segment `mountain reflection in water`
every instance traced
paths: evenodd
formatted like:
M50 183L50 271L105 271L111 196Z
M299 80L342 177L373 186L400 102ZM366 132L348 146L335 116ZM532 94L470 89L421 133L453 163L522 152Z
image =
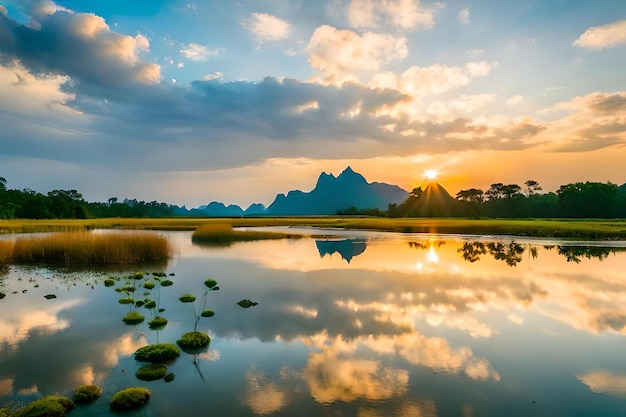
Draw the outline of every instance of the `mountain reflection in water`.
M165 271L175 284L160 290L160 305L169 323L159 333L149 329L146 323L126 327L120 319L130 308L117 302L121 295L102 284L108 275L11 268L0 282L0 291L7 295L0 303L0 403L28 401L52 393L68 395L82 382L103 385L104 396L93 404L77 408L69 415L112 415L107 405L113 393L128 386L145 385L153 392L149 403L136 416L193 416L207 413L226 416L276 415L409 416L626 416L626 366L623 350L626 334L626 278L623 273L626 257L623 245L583 246L582 242L474 238L349 232L331 241L307 239L241 243L218 249L192 245L188 232L167 232L181 256L169 263ZM207 307L215 311L214 317L199 320L198 329L211 335L209 350L198 355L183 354L167 366L176 376L175 381L139 381L134 374L140 365L133 359L134 350L151 342L173 342L194 327L192 307L177 300L184 293L196 294L199 307L208 277L217 279L221 290L208 295ZM244 310L235 303L247 297L260 304ZM59 298L47 300L42 296L53 292Z

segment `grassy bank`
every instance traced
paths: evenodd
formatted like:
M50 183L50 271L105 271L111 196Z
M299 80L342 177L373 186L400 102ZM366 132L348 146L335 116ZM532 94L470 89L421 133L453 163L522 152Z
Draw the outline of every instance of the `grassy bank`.
M525 220L493 219L483 219L477 220L465 219L387 218L361 217L328 217L229 218L170 218L148 219L123 219L117 218L82 220L0 220L0 233L13 233L80 230L101 228L110 229L194 230L203 225L230 223L233 227L292 226L308 226L401 232L494 235L514 235L540 237L556 237L590 239L617 239L626 240L626 220L579 220L567 219L555 220L531 219Z
M86 264L108 264L150 262L166 260L173 256L173 249L166 237L153 233L146 232L128 233L110 233L102 234L85 231L63 232L40 236L21 236L13 241L0 241L0 263L27 264L39 263Z
M276 232L236 230L229 224L205 224L198 227L194 232L191 239L195 243L200 243L222 245L227 245L234 242L262 240L271 240L289 238L299 238L303 236Z

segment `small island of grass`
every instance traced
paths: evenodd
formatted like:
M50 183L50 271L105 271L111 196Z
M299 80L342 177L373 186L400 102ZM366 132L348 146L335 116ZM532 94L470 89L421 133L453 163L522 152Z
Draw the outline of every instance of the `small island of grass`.
M138 379L146 381L151 381L160 379L166 376L167 372L167 365L158 363L152 363L154 364L145 365L140 368L136 371L135 375Z
M188 332L182 335L180 339L176 341L178 345L185 350L203 349L209 345L210 341L210 337L206 334L202 332L194 331L192 332Z
M145 404L149 401L151 394L150 390L144 387L130 387L116 393L112 398L110 404L111 409L116 410L125 410L137 408Z
M53 417L62 417L75 408L75 404L71 399L57 395L50 395L34 401L17 411L16 415L20 417L38 417L42 416Z
M303 237L301 235L295 234L290 234L278 232L239 230L233 229L232 225L228 224L205 224L198 227L194 232L192 236L192 242L204 244L223 245L227 245L236 242L263 240L291 239Z
M103 391L102 387L95 385L80 385L75 391L73 397L73 401L76 403L88 403L93 401L100 397Z
M135 360L139 361L156 363L163 362L180 357L180 349L171 343L161 343L159 344L153 344L139 348L135 353Z

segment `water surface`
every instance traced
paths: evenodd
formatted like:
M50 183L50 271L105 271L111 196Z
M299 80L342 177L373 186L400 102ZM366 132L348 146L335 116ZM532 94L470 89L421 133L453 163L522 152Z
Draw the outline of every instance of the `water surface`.
M335 238L252 242L217 248L192 245L189 232L166 232L180 253L163 271L173 275L174 286L161 288L160 303L169 322L164 331L151 331L145 323L129 327L120 320L131 307L117 303L123 295L103 285L104 278L136 271L72 272L40 268L11 268L2 275L0 310L0 403L27 402L54 392L70 396L79 384L94 383L104 387L104 395L93 404L79 407L69 415L111 415L107 403L117 390L136 385L146 386L154 393L147 406L129 415L148 416L251 416L256 415L323 416L626 416L626 249L623 244L528 240L510 237L437 236L345 231ZM149 343L172 342L195 326L192 307L177 300L184 292L197 295L196 308L202 308L203 281L210 277L219 281L220 291L207 293L207 304L217 315L199 320L198 328L212 337L209 349L196 355L185 354L168 365L176 377L172 383L138 381L133 374L142 365L133 359L134 350ZM245 297L260 304L245 310L235 303ZM149 319L150 311L138 308Z

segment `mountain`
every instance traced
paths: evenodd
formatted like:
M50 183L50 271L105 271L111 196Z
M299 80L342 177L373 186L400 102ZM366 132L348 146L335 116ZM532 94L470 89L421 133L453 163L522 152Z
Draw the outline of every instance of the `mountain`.
M337 178L333 174L321 173L313 190L309 192L294 190L284 194L278 194L273 202L267 209L265 214L270 215L329 215L334 214L338 211L354 207L358 209L366 209L373 208L386 209L389 203L400 203L408 197L408 192L397 186L383 183L368 183L362 175L355 172L348 166Z
M229 217L244 216L244 211L237 205L232 205L226 206L222 203L213 201L207 205L198 207L197 211L198 210L202 212L204 216L215 217Z

